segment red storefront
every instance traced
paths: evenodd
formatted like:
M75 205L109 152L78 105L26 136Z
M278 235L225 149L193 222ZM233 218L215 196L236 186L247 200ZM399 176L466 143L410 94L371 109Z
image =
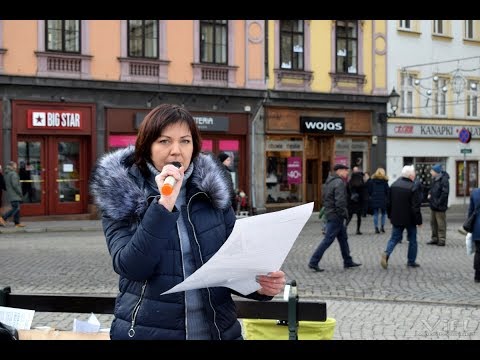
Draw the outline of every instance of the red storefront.
M89 174L94 161L95 147L96 141L92 140L95 132L95 105L91 104L18 101L12 101L12 158L17 161L23 196L23 203L21 207L22 216L29 216L71 214L87 213L89 200L88 189Z

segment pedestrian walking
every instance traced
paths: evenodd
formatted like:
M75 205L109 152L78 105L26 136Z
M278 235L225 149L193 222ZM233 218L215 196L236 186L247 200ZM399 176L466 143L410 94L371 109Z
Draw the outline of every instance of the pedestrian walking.
M22 227L26 226L20 222L20 205L22 201L23 197L22 192L19 176L17 173L17 163L13 161L10 161L5 170L5 185L8 199L10 200L11 209L0 217L0 226L6 226L7 224L6 220L12 217L16 228Z
M227 153L223 152L222 152L217 155L218 159L223 165L226 170L229 174L231 177L232 167L231 169L232 162L232 158ZM232 207L236 215L239 211L239 204L237 198L237 193L236 191L233 183L233 179L232 178L231 193L231 199Z
M432 176L432 184L427 197L431 211L431 218L430 222L431 228L431 240L426 244L441 246L445 246L446 242L446 232L447 228L446 217L446 212L448 208L449 184L449 179L450 177L448 173L442 170L442 164L437 164L431 167L430 172Z
M380 232L385 233L385 229L384 228L386 220L387 214L387 201L389 194L390 189L388 183L388 175L387 177L383 168L379 167L372 176L368 182L367 185L369 197L368 204L368 208L372 211L373 217L373 221L375 229L375 233L379 234ZM379 215L380 217L380 224L379 221Z
M352 170L351 178L348 182L347 189L348 215L346 224L347 228L351 221L354 214L356 214L357 219L356 235L362 235L362 232L360 230L361 226L362 218L366 216L368 203L368 192L364 180L364 175L359 167L355 166Z
M474 274L474 280L476 283L480 283L480 220L479 211L477 209L480 205L480 188L476 188L471 192L467 218L471 216L474 211L477 212L472 233L472 239L474 246L474 260L473 267L475 271Z
M230 200L231 177L216 159L209 154L202 154L200 132L192 115L184 107L163 103L148 113L140 126L135 146L107 154L99 160L91 179L90 190L102 215L103 227L109 251L113 260L113 269L120 275L119 288L110 335L112 339L201 340L229 340L242 339L241 326L237 318L232 294L240 295L227 287L204 288L161 295L166 291L185 280L212 257L223 245L233 230L236 219ZM285 274L281 271L274 271L268 274L257 274L258 290L244 297L256 300L269 300L282 291L285 284ZM167 180L174 187L170 195L160 195L160 190ZM171 162L179 162L181 166L177 168Z
M414 165L407 165L403 167L400 178L395 181L391 186L389 196L387 203L387 212L392 225L392 233L385 250L381 257L381 266L385 269L387 269L389 259L395 247L401 241L405 228L407 231L408 248L407 259L408 257L407 266L414 268L421 266L416 262L417 252L417 226L422 226L421 201L420 188L414 182L416 175Z
M6 187L4 178L3 173L2 167L0 164L0 209L1 209L3 202L3 191L6 190Z
M347 193L344 180L348 177L349 168L342 164L336 164L333 169L334 173L328 176L323 188L323 205L325 208L325 216L327 220L326 231L325 236L311 257L307 266L317 272L325 271L319 265L324 253L331 245L336 237L338 240L344 264L344 268L350 268L360 266L360 263L355 263L351 257L348 242L348 237L346 229L345 221L348 217L347 202Z

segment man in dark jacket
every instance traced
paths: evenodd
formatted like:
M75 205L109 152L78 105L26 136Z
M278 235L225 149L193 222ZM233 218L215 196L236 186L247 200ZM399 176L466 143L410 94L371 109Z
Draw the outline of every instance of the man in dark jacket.
M432 245L445 246L446 238L446 230L447 226L446 221L446 211L448 207L449 185L449 176L446 172L442 171L442 167L441 164L437 164L431 167L430 172L432 176L432 184L428 196L429 203L431 211L431 241L427 242L427 244Z
M388 260L398 242L400 242L403 236L403 231L407 229L407 239L409 243L407 257L408 259L407 266L414 268L421 266L416 262L417 252L417 227L422 225L421 203L420 188L414 181L416 176L414 165L405 165L402 170L401 177L393 183L390 189L389 199L387 203L387 212L392 224L392 234L387 244L386 249L381 258L381 265L385 270L388 265Z
M334 174L328 176L323 189L323 205L325 209L325 216L327 220L325 237L314 252L308 264L309 268L319 272L325 271L318 265L324 253L330 246L337 237L344 263L344 268L348 268L360 266L362 264L355 263L350 255L347 232L344 220L348 219L347 200L347 193L344 179L348 178L348 167L342 164L336 164L334 167Z

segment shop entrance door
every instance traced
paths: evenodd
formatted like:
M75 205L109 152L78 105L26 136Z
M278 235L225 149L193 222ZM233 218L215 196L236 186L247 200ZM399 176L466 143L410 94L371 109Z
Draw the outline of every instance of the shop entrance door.
M19 137L17 144L17 154L19 173L23 196L23 203L21 207L21 216L44 215L54 215L83 213L87 211L87 191L86 156L87 152L86 141L81 137L60 137L30 136L28 137Z

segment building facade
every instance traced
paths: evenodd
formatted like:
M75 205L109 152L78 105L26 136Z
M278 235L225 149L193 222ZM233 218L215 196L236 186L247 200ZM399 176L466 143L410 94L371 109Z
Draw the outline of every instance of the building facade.
M317 210L321 205L322 186L334 163L343 163L350 167L359 166L366 172L380 164L385 164L385 125L378 121L379 114L385 113L388 93L386 75L386 22L374 20L269 20L266 33L266 62L268 90L264 103L262 116L254 120L255 137L262 146L256 147L255 157L265 161L255 163L254 182L257 186L256 207L270 211L313 201Z
M37 215L44 216L71 214L96 214L88 193L88 180L95 160L105 152L134 143L138 126L146 113L161 103L174 103L183 105L192 112L201 130L204 151L218 153L225 150L234 159L232 177L237 190L251 187L250 128L252 109L257 109L265 92L263 50L257 39L263 36L263 21L228 20L0 20L0 134L1 164L13 159L18 162L24 196L21 216Z
M395 87L400 95L399 107L395 115L388 118L387 133L387 173L392 181L399 177L403 165L414 164L419 178L424 186L424 202L431 184L430 168L437 163L441 163L450 176L450 187L449 204L461 204L473 188L478 187L480 145L475 140L479 137L480 125L480 114L478 110L478 87L480 79L480 20L388 20L388 79L389 87ZM460 140L462 129L466 129L471 133L472 141L465 143Z
M334 163L341 162L349 166L359 165L367 172L385 163L387 126L381 115L385 114L389 90L387 82L387 22L382 20L24 20L0 20L0 136L1 164L15 159L19 165L24 196L22 215L48 216L70 214L96 214L88 193L88 180L95 161L105 152L134 144L138 127L146 113L161 103L179 103L192 112L200 128L203 140L202 151L216 153L227 151L234 160L232 175L236 190L245 191L252 214L270 211L313 201L317 210L321 204L321 187Z

